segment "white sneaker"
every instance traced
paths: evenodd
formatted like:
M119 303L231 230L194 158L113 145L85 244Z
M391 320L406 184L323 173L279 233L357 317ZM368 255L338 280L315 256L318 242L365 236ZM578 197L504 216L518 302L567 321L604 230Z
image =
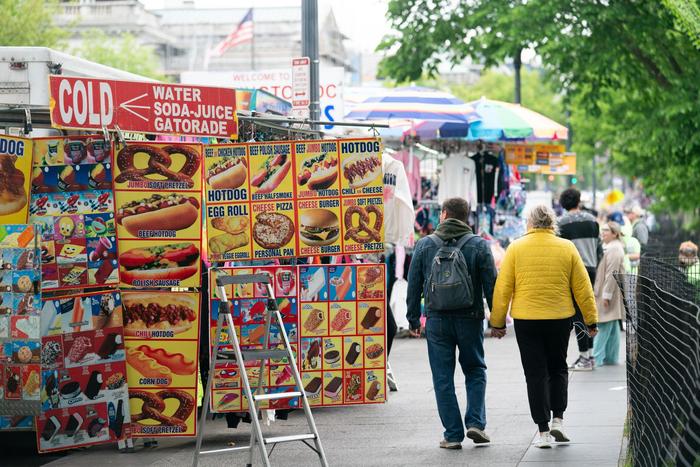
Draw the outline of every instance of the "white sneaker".
M472 427L467 430L467 435L466 433L467 438L471 439L475 444L483 444L490 443L490 439L484 431L479 429L475 427Z
M535 447L542 449L549 449L552 447L551 444L552 438L551 440L550 432L540 432L538 437L534 444Z
M570 368L571 371L591 371L594 369L593 358L588 358L580 357Z
M570 440L563 430L563 420L559 418L553 418L552 420L550 433L556 442L569 442Z

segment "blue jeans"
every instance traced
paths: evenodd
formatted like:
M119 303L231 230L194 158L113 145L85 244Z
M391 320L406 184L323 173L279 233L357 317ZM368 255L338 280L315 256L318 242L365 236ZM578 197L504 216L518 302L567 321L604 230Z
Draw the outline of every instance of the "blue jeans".
M444 429L444 439L460 443L464 438L464 427L484 430L486 424L485 401L486 377L486 367L484 359L482 320L465 318L437 316L433 314L428 316L426 324L426 332L428 352L439 415ZM459 362L465 376L467 396L467 408L463 425L457 399L455 394L454 377L456 362L455 348L459 349Z

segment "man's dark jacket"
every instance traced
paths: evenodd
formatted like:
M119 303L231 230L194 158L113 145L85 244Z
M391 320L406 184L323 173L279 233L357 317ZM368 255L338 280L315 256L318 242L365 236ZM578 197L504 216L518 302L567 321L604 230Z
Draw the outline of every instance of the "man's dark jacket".
M461 250L468 267L474 290L474 302L471 307L460 310L445 312L437 312L426 309L426 315L454 316L480 319L484 319L484 310L482 296L486 298L489 308L492 308L492 298L497 274L492 254L487 241L479 237L470 240L463 246ZM427 279L429 275L434 257L438 251L438 247L432 239L425 237L418 241L415 247L409 271L407 302L407 317L411 329L420 328L421 300L427 289ZM434 233L446 242L457 241L464 235L471 234L471 230L467 224L456 219L445 219Z

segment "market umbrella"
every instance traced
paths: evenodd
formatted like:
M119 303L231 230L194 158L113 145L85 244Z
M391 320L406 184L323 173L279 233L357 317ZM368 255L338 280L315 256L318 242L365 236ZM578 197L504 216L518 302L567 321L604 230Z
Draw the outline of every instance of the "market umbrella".
M460 123L466 125L478 118L473 108L451 94L424 87L412 86L390 89L384 94L369 97L352 109L345 117L346 119L368 121L400 119L417 121L422 120Z
M444 138L464 138L468 136L469 124L460 122L442 121L437 120L433 121L428 120L419 122L412 127L404 131L404 136L412 135L417 136L422 140Z
M479 119L469 127L468 140L498 141L518 139L539 140L555 140L568 138L568 131L566 127L538 113L520 105L499 101L482 98L469 104L476 109Z

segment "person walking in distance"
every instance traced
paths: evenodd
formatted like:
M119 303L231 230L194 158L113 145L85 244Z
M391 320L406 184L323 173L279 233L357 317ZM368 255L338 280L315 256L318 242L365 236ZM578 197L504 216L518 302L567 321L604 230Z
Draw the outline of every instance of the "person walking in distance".
M470 211L468 202L461 198L449 198L443 203L438 227L434 233L417 241L408 276L407 313L411 336L420 337L421 298L425 299L427 347L439 417L444 428L444 438L439 444L441 448L460 449L467 428L466 436L478 444L491 442L485 431L486 422L485 403L486 371L483 344L484 297L491 308L496 274L495 264L487 242L479 236L473 234L466 222ZM463 421L455 392L454 377L457 351L458 359L466 380L467 410Z
M526 380L531 417L540 430L535 445L540 448L551 448L551 438L558 442L570 441L563 428L563 418L568 402L568 373L566 357L574 310L574 301L579 303L589 333L595 336L597 324L597 313L593 291L584 263L573 243L555 236L556 216L552 209L543 205L533 207L528 216L528 233L510 245L503 260L496 284L491 315L492 336L500 338L506 334L505 320L509 305ZM551 415L552 419L551 432L549 425Z
M620 330L616 322L623 318L624 312L624 306L622 294L615 275L625 273L624 265L625 255L624 245L621 239L621 226L617 223L609 220L601 229L601 234L604 244L604 256L598 267L594 288L596 302L599 313L599 334L594 344L593 355L597 367L606 364L617 364L619 358Z
M623 211L632 225L633 229L632 236L638 240L641 246L641 251L642 255L646 252L649 239L649 229L645 221L644 214L644 210L637 203L626 206Z
M580 209L581 192L573 188L569 188L560 194L560 205L567 211L558 219L559 234L562 238L570 240L574 243L584 263L591 285L595 283L596 270L598 263L602 257L603 253L599 232L599 225L593 215ZM583 316L578 303L574 300L573 306L575 310L574 323L579 323L574 325L579 351L579 358L570 365L569 369L576 371L591 371L594 367L594 361L591 354L593 346L593 339L585 330Z

